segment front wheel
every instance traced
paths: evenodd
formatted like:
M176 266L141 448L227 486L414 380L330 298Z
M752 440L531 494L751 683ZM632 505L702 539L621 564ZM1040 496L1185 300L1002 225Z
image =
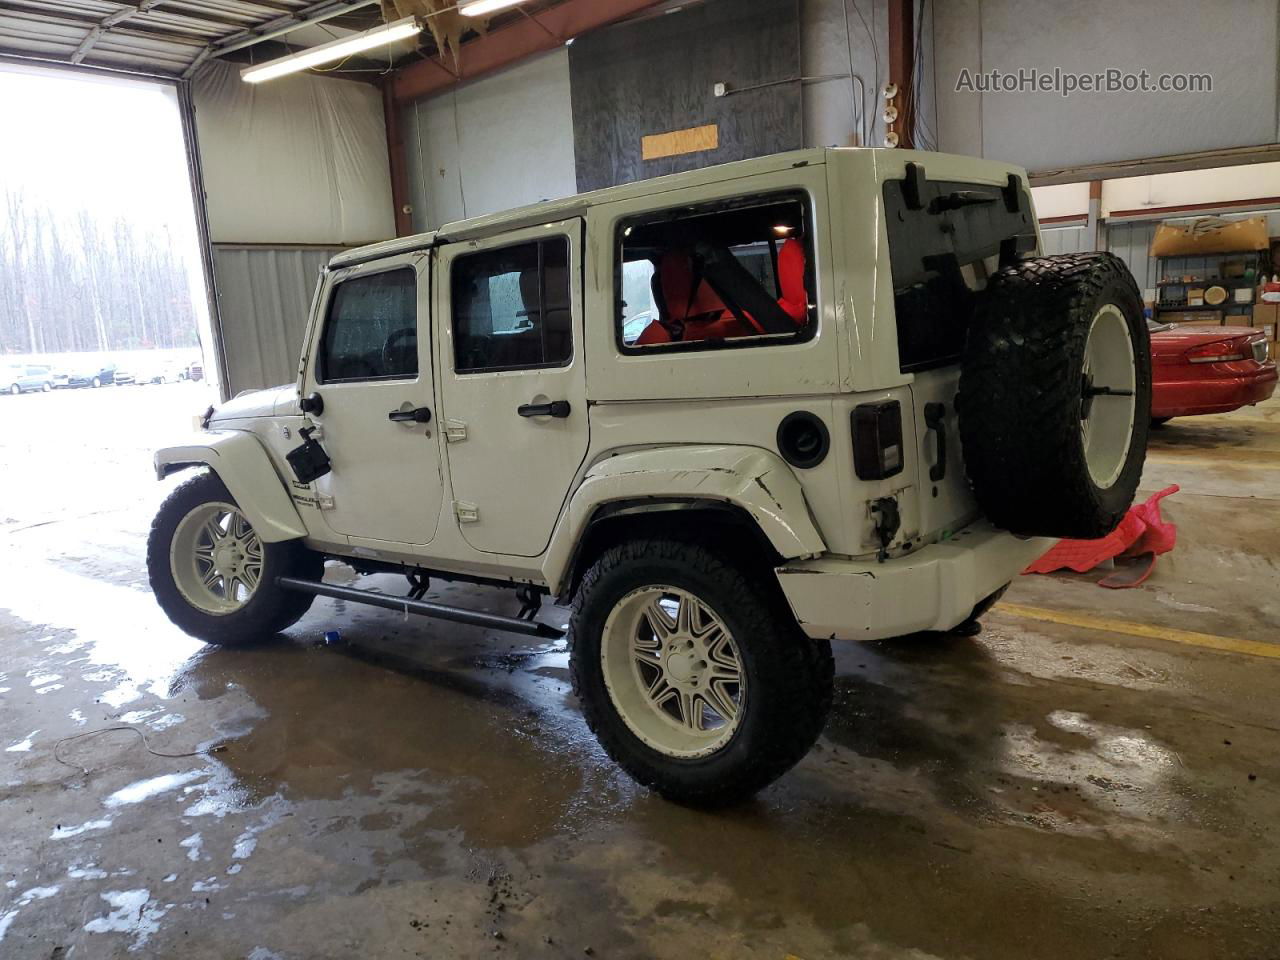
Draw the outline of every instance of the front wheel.
M12 395L19 395L21 392L21 387L17 384L12 384L9 389L9 393Z
M781 776L805 755L822 731L832 699L833 662L829 643L805 637L773 582L702 546L677 540L630 541L607 550L586 574L576 597L569 629L572 680L587 722L609 755L635 779L679 803L712 808L743 800Z
M199 474L177 488L162 505L151 528L147 550L149 581L159 604L172 621L185 632L208 643L227 646L247 644L273 636L302 618L314 599L311 595L282 590L275 582L280 575L319 580L323 570L323 559L297 542L264 543L216 474Z
M95 376L91 381L91 387L96 389L102 387L102 382L100 378Z

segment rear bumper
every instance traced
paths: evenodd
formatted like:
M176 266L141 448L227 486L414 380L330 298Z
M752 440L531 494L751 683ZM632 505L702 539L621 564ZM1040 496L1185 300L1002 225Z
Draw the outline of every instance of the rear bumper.
M871 640L930 630L948 630L964 621L978 603L1003 587L1054 544L1053 539L1020 539L985 522L971 524L948 541L923 548L910 555L880 563L821 558L790 563L776 570L780 585L802 629L809 637L848 640Z
M1267 363L1253 372L1233 376L1210 379L1157 381L1153 384L1152 401L1152 416L1158 418L1227 412L1268 399L1277 387L1277 368L1275 363Z

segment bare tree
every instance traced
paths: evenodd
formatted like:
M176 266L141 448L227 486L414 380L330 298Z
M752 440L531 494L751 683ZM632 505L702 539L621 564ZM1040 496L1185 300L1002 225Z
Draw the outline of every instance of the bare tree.
M197 345L196 314L187 279L187 263L176 249L168 226L154 229L119 218L104 224L90 209L79 209L69 217L60 217L17 184L4 184L0 216L0 354L42 353Z

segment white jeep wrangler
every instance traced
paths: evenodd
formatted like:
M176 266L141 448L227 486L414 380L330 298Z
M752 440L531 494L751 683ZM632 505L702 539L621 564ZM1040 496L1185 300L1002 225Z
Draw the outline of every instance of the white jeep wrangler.
M149 536L149 577L159 603L180 628L212 644L242 644L279 633L322 595L549 638L562 634L534 617L544 595L573 606L569 637L573 683L587 720L609 754L638 780L681 802L714 806L745 797L780 776L806 753L822 729L833 692L831 642L966 628L1054 538L1105 535L1130 506L1145 457L1150 397L1149 343L1138 290L1123 263L1108 254L1038 256L1037 224L1023 171L979 159L895 150L808 150L670 176L463 222L335 256L320 280L295 385L242 395L208 412L199 436L155 455L156 474L205 466L165 501ZM431 576L515 588L523 607L517 617L459 609L423 600ZM363 574L401 572L411 584L406 598L323 582L323 560L338 558Z

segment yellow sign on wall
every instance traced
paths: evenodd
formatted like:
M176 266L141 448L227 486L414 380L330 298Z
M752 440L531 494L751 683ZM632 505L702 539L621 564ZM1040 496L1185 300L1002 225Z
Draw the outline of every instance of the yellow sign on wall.
M665 133L646 136L642 137L642 157L645 161L717 149L719 145L717 123Z

